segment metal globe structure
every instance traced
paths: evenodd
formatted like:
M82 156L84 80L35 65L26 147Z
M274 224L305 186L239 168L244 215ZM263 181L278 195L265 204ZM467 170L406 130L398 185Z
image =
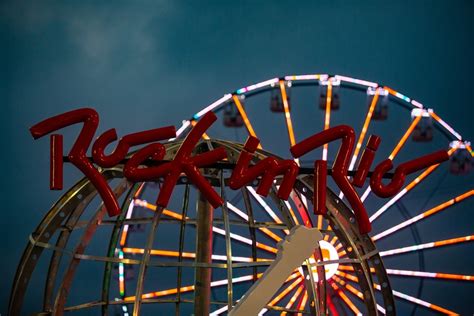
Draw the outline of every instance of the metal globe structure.
M222 97L183 122L176 139L169 140L165 145L167 152L165 160L171 160L191 127L209 110L221 115L223 125L212 127L195 148L195 154L223 147L229 158L201 171L225 201L222 207L213 209L184 175L179 179L168 208L161 210L153 204L160 189L160 182L130 183L123 176L123 165L100 171L108 180L122 206L120 216L109 218L94 186L84 177L56 202L32 234L19 265L12 290L9 309L11 316L27 312L41 315L84 314L123 315L174 314L218 315L228 313L276 258L277 246L293 227L300 225L318 228L324 236L319 249L296 269L274 295L261 314L393 315L398 313L455 313L459 300L429 301L422 296L429 291L424 280L440 282L448 289L454 281L458 294L472 291L470 268L442 258L437 248L452 246L461 262L473 236L468 223L460 222L440 233L438 224L432 224L426 229L417 223L451 208L463 212L457 205L474 195L473 188L464 186L471 179L472 151L468 142L432 110L388 87L344 76L304 75L275 78L239 89ZM444 173L438 164L410 178L403 190L387 202L371 196L368 184L359 191L374 226L374 233L361 235L352 211L335 184L328 181L327 216L314 215L312 211L313 171L306 163L317 155L330 162L337 152L331 144L304 160L298 160L300 174L288 201L278 200L276 193L281 177L277 178L269 195L265 198L256 193L257 180L238 191L228 189L228 179L247 135L258 136L264 146L255 153L253 163L270 156L285 158L284 150L299 140L340 121L361 128L350 169L355 171L361 147L374 121L380 121L376 132L396 144L385 151L390 159L411 157L432 151L433 138L449 151L452 158ZM344 100L356 99L355 94L362 95L364 107L352 108L347 115L338 118L334 111L344 109ZM462 271L433 272L431 262L447 262ZM265 95L270 95L270 111L264 111L262 106L252 113L252 98L260 105ZM308 109L319 111L323 117L321 126L313 126L315 114ZM310 92L316 92L311 104L297 104ZM409 146L411 136L415 147L405 152L401 149ZM296 123L295 117L303 120L311 118L311 122ZM355 112L366 114L358 121ZM396 233L402 237L386 241ZM300 98L297 88L306 89ZM389 113L395 117L395 124L389 120ZM228 131L246 128L244 133ZM278 135L277 126L286 133ZM382 216L390 210L392 217ZM448 193L453 197L442 201ZM437 229L438 235L427 233ZM283 124L272 124L277 119Z

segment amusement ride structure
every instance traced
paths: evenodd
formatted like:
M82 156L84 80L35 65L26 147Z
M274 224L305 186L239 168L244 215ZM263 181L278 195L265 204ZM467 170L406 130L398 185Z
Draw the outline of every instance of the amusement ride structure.
M167 207L157 213L156 197L161 187L161 181L132 183L123 177L123 164L100 169L121 205L121 214L109 218L104 204L90 180L85 177L66 192L52 207L32 234L18 268L10 299L9 315L19 315L25 311L41 315L83 314L122 315L176 314L217 315L227 314L263 274L276 257L278 245L294 226L317 227L323 237L317 250L290 274L260 314L368 315L473 313L464 304L473 291L472 241L474 233L467 209L473 195L472 150L469 143L432 109L386 86L345 76L320 74L288 76L271 79L230 92L199 111L178 128L176 137L163 143L166 149L164 160L171 161L189 132L206 113L213 112L220 119L203 136L193 152L204 153L223 147L228 159L200 171L225 201L221 208L213 208L185 175L180 177ZM333 164L340 143L330 143L295 160L300 168L298 177L287 202L276 195L282 179L277 176L267 197L257 194L258 179L236 191L229 188L229 177L249 135L261 140L252 161L256 163L270 157L289 158L289 148L306 137L340 124L350 125L356 130L356 142L349 168L349 176L354 178L369 134L381 136L382 144L375 156L376 163L388 158L398 163L441 149L448 150L449 161L431 166L408 177L404 187L394 196L385 200L372 193L368 177L357 191L368 213L373 229L369 234L361 234L350 205L338 186L328 176L325 215L315 215L313 211L314 173L313 160L320 159Z

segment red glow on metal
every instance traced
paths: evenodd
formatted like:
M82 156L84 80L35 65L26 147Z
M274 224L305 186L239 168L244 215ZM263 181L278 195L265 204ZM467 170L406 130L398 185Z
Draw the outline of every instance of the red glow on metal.
M92 147L92 160L86 156L99 123L99 116L95 110L88 108L82 108L51 117L35 125L30 129L32 136L36 139L63 128L80 123L84 124L68 156L69 161L85 174L95 187L102 198L110 216L118 215L120 211L117 200L101 172L94 167L93 163L105 168L109 168L125 161L124 176L129 180L134 182L155 181L160 178L164 179L156 204L161 207L166 207L179 177L185 175L199 189L215 209L224 202L199 170L227 158L227 153L223 147L191 156L194 148L217 118L213 112L208 112L197 121L181 145L172 161L161 162L157 165L143 167L144 162L162 160L166 152L165 146L157 141L176 137L176 131L173 125L126 135L120 139L114 151L109 155L104 154L105 148L118 138L115 129L110 129L99 136ZM364 234L371 231L371 225L364 206L353 186L362 186L373 162L375 153L380 143L380 137L370 135L352 184L347 175L355 142L355 132L350 126L342 125L326 129L292 146L290 150L294 158L298 158L315 149L341 139L341 144L330 173L347 199L355 214L360 232ZM238 189L260 177L261 181L256 193L266 196L271 188L277 176L283 175L277 194L280 199L287 200L291 193L300 168L294 160L279 160L272 157L268 157L251 166L251 162L256 150L261 147L259 139L252 135L247 140L229 180L229 188ZM403 185L407 175L449 159L447 151L439 151L404 163L396 167L393 179L386 186L382 182L383 175L394 166L389 158L376 166L370 181L370 185L375 194L384 197L394 196ZM313 202L315 214L325 214L327 165L325 161L315 160ZM50 185L51 189L62 189L62 166L63 136L55 133L51 138L50 151L51 155L50 172L51 176ZM146 145L126 160L130 147L138 145ZM305 224L309 224L309 219L305 219Z
M209 112L202 117L187 136L180 147L172 161L156 167L138 168L145 160L149 158L156 159L157 154L162 159L164 152L164 147L160 144L151 144L145 147L132 156L125 166L124 171L125 176L132 181L147 181L158 178L163 177L164 181L159 194L156 204L166 208L177 181L182 173L186 174L192 183L196 185L213 207L216 208L222 205L223 201L219 195L212 189L212 187L202 175L198 169L214 163L227 157L226 153L224 148L220 148L201 154L190 157L193 149L204 133L217 118L214 113Z
M249 136L245 144L244 149L239 156L236 166L229 180L229 187L235 190L244 186L261 176L261 181L257 191L258 195L267 196L275 178L279 174L283 174L284 177L277 194L280 199L287 200L293 188L299 169L297 164L292 160L278 160L272 157L267 157L251 167L248 167L260 142L256 137Z
M399 192L405 181L407 175L431 166L448 160L449 156L447 151L441 150L401 164L396 169L393 178L388 184L384 185L382 182L383 175L390 170L393 166L392 160L387 159L380 163L375 169L371 177L370 184L373 192L377 195L385 198L393 196Z
M52 134L50 137L50 188L52 190L61 190L63 187L63 136L59 134Z
M347 177L347 173L355 140L355 134L353 129L346 125L340 125L328 129L307 138L294 146L292 146L290 150L293 156L297 158L323 145L340 139L342 142L332 168L332 177L343 193L344 193L353 209L358 223L360 232L364 234L371 231L371 225L364 206L352 185Z

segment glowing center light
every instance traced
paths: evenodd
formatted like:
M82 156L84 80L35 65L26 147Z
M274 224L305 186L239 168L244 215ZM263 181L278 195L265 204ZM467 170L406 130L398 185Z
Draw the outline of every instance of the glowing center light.
M333 245L327 241L321 240L319 243L323 260L324 261L334 261L339 260L339 257L337 251ZM330 279L334 275L335 275L339 267L339 263L333 263L325 265L325 274L326 280ZM316 283L318 280L317 268L315 264L316 263L313 257L308 259L312 266L313 278ZM303 273L302 269L300 272Z

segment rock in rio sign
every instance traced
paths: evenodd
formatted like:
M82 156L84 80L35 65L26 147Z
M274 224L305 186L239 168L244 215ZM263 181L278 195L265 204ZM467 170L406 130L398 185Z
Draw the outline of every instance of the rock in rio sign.
M114 151L108 155L104 152L106 147L118 138L116 129L109 129L98 137L92 145L92 158L87 157L87 153L92 142L99 123L99 114L91 108L81 108L46 119L30 128L31 135L36 139L71 125L82 123L82 128L66 159L77 167L93 184L102 198L110 216L117 216L120 212L119 205L109 185L96 167L109 168L124 163L124 176L131 182L157 181L162 179L162 185L155 204L162 208L166 207L179 178L183 173L193 183L215 209L224 202L211 185L200 172L199 168L207 167L225 159L227 155L223 147L192 156L193 149L205 132L217 118L214 113L209 112L201 118L186 137L172 161L162 161L167 149L160 142L177 136L175 127L168 126L125 135L119 141ZM289 148L293 158L298 158L313 150L331 142L341 140L341 145L331 170L331 176L347 198L357 220L360 233L364 234L371 231L371 225L364 206L353 186L361 187L367 177L381 139L377 136L371 135L362 156L357 170L351 180L348 176L348 171L355 140L354 129L346 125L339 125L313 135ZM286 201L290 195L300 169L293 159L282 160L270 157L252 165L251 161L260 141L254 137L248 137L229 180L229 187L235 190L247 185L256 179L260 179L257 193L263 196L268 194L275 178L282 175L282 180L276 196ZM370 187L375 194L385 198L393 196L401 189L407 175L449 159L448 152L441 150L403 163L395 168L392 179L386 185L382 181L384 175L394 167L390 159L385 160L376 166L370 177ZM59 191L63 186L63 138L62 134L52 134L50 140L50 189ZM313 196L314 214L325 215L327 161L317 159L314 163L314 192ZM145 145L127 159L130 148L139 145Z

